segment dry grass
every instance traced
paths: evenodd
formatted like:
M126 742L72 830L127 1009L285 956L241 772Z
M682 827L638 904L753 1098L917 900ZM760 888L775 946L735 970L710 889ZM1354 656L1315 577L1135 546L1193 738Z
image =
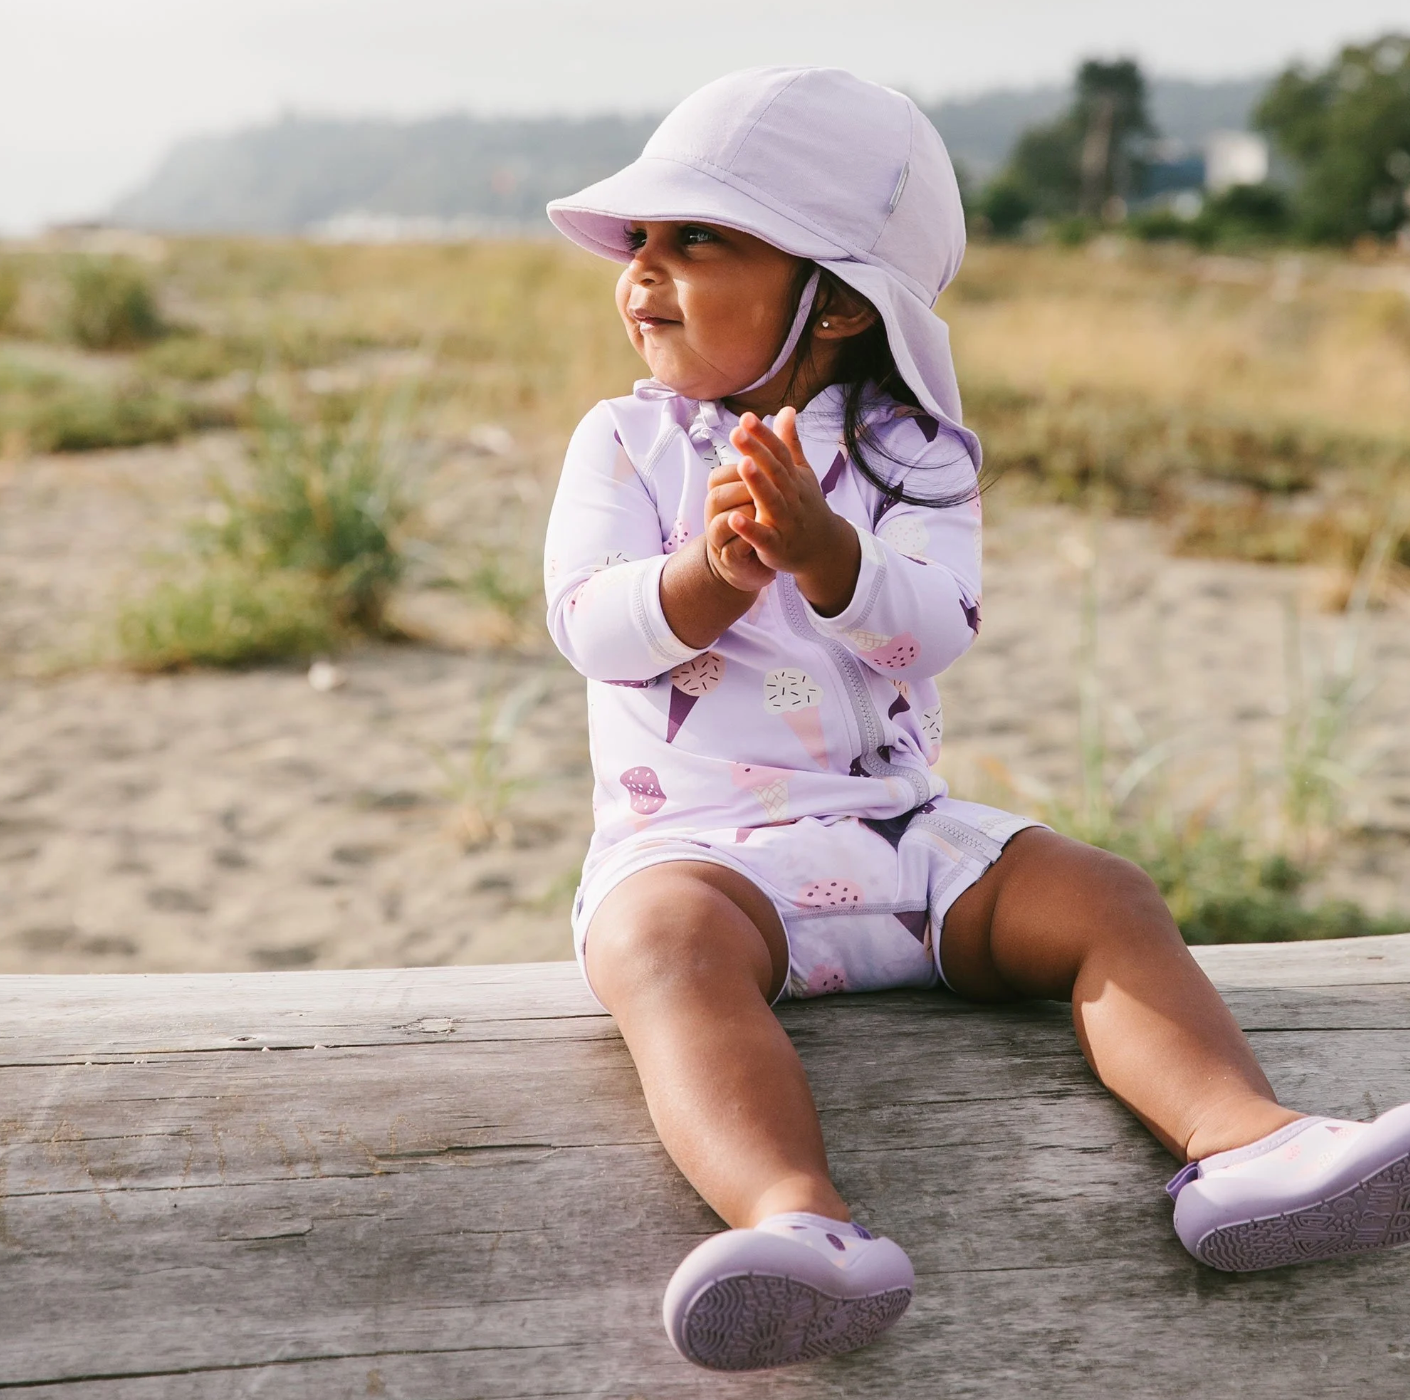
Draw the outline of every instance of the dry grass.
M1040 497L1076 502L1096 493L1115 509L1162 518L1174 550L1266 562L1320 562L1354 575L1380 521L1410 475L1410 262L1385 260L1366 263L1305 255L1231 259L1117 241L1081 249L977 247L939 309L951 322L970 419L985 440L991 472ZM1401 545L1400 563L1410 567L1410 546Z
M562 435L595 400L621 391L643 370L624 338L610 300L616 269L601 260L556 244L490 242L456 245L356 247L212 240L173 244L165 280L173 305L209 335L239 348L243 360L289 365L327 364L372 349L419 350L434 358L444 411L437 426L449 432L483 421L508 422Z
M976 246L938 308L952 326L961 381L990 381L1037 393L1084 389L1140 398L1152 407L1198 409L1234 419L1312 426L1325 431L1401 438L1407 431L1405 405L1410 402L1410 262L1353 263L1339 257L1306 255L1235 258L1198 255L1183 249L1100 242L1082 250Z

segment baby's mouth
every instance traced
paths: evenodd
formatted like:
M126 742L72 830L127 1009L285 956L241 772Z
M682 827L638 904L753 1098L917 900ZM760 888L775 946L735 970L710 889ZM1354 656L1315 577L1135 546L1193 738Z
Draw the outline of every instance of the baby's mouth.
M679 325L679 321L663 317L650 315L641 311L633 309L630 313L639 330L644 333L655 331L665 327Z

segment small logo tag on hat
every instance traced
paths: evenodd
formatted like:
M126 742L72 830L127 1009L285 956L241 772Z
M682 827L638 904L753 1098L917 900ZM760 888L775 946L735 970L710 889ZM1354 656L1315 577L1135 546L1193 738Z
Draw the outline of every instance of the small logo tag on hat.
M894 212L905 188L910 172L910 164L908 160L904 163L888 206L888 213Z

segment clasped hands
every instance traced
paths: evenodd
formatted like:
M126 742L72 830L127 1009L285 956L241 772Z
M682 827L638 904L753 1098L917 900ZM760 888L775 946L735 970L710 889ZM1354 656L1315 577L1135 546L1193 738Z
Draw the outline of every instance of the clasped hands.
M860 545L853 526L829 507L815 473L805 457L797 431L795 410L790 407L780 410L773 432L754 413L745 413L729 438L741 460L716 467L709 478L705 507L705 540L709 568L722 583L741 592L758 593L781 572L792 573L802 595L823 615L840 614L852 597L860 561Z

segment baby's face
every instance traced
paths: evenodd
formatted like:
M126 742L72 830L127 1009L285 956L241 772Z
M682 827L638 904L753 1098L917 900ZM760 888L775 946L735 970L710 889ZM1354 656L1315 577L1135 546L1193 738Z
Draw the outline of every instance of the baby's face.
M751 235L715 225L677 222L640 222L629 227L633 258L618 280L616 300L631 342L658 380L687 397L700 400L725 398L752 383L768 369L793 317L793 291L800 260Z

